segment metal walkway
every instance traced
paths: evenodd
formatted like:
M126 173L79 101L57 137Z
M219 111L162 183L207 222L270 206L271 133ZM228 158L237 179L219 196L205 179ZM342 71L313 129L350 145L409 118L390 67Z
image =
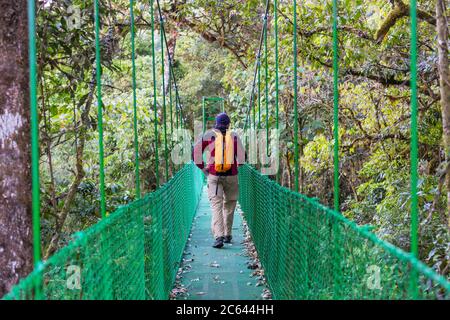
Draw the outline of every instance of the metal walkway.
M233 228L233 239L231 244L227 244L221 249L212 248L213 238L210 231L211 213L206 188L204 188L193 224L190 237L186 247L182 262L181 285L187 289L186 293L177 297L178 300L210 300L215 299L242 300L246 299L253 300L261 299L265 286L259 283L258 276L252 276L253 270L248 269L248 263L250 259L246 254L246 249L242 243L244 239L244 231L239 206L236 210Z

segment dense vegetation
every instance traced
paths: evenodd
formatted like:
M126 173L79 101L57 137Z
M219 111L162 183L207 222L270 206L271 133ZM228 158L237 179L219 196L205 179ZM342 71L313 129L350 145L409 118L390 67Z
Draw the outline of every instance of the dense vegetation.
M340 47L340 106L341 212L361 224L372 224L377 235L405 249L409 249L409 103L409 25L407 1L396 0L340 1L339 17ZM96 118L94 30L92 1L38 1L38 32L41 162L45 251L49 254L68 240L71 233L95 223L99 219L98 170ZM200 120L201 96L223 96L226 100L226 109L237 127L242 125L249 101L255 57L262 24L263 0L179 1L162 1L170 50L174 55L180 95L184 106L187 126L191 128L195 119ZM419 2L419 54L420 258L440 272L449 275L449 232L446 179L449 175L442 123L444 108L441 98L438 67L439 63L435 7L437 1L423 0ZM331 1L301 1L299 8L299 114L301 163L300 182L302 192L332 204L332 88ZM123 0L108 1L102 2L102 53L104 94L107 207L109 212L133 199L134 173L129 3ZM137 87L142 191L148 192L156 188L154 167L155 155L152 104L152 59L149 8L147 1L135 4ZM293 92L292 1L280 1L280 117L282 131L281 162L281 184L290 187L293 183ZM269 126L274 127L274 85L275 79L273 18L269 18ZM159 32L155 35L159 93L162 79ZM80 24L70 24L69 4L81 8ZM266 126L264 108L261 127ZM164 166L161 162L160 177L164 176ZM163 98L158 94L158 105Z

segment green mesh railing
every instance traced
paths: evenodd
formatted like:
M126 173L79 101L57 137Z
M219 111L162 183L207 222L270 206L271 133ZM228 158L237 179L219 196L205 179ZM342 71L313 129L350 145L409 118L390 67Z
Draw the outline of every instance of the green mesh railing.
M203 181L202 172L193 164L189 164L184 167L167 183L154 192L126 206L120 208L109 216L90 228L74 235L74 240L51 257L24 279L8 294L3 298L8 299L157 299L167 299L175 278L201 192Z
M276 299L409 299L414 297L414 288L410 288L411 277L418 277L419 299L450 299L450 283L412 256L398 248L377 238L368 228L358 226L338 213L322 205L316 200L282 187L250 166L242 166L239 172L240 194L240 203L246 218L270 287Z

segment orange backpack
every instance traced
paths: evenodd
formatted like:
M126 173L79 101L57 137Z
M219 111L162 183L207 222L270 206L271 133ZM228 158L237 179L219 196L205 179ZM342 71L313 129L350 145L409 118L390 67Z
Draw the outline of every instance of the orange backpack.
M225 136L218 130L214 129L215 135L215 171L219 173L224 173L231 169L231 167L234 162L234 143L232 135L230 130L227 130Z

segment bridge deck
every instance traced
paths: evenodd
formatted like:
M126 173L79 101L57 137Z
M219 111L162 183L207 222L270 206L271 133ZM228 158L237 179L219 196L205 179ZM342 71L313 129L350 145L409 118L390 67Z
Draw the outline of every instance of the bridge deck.
M182 287L186 288L187 292L177 297L178 300L220 300L224 299L235 300L257 300L262 299L262 294L265 287L258 284L258 276L252 276L253 270L248 269L249 258L246 254L246 250L243 244L244 236L243 226L239 208L236 210L233 228L233 239L231 244L225 244L222 249L212 248L213 238L210 231L211 211L205 187L204 188L191 231L191 237L187 244L181 266L183 270L180 281Z

